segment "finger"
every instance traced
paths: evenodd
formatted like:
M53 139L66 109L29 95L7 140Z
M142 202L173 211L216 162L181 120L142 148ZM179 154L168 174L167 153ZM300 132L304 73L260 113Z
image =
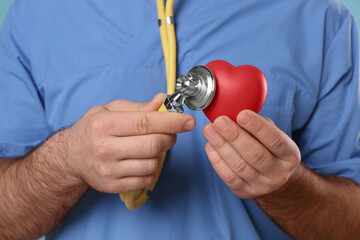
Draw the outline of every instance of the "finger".
M150 185L154 182L156 178L156 174L152 174L154 175L143 176L139 176L133 177L135 176L121 178L121 179L110 180L106 181L105 187L97 190L99 190L106 193L122 193L134 191L139 190L145 188Z
M221 116L214 121L214 125L217 131L237 152L245 161L262 174L266 176L271 176L280 166L279 162L275 160L272 154L256 139L244 130L237 124L227 117Z
M151 135L146 135L123 137L120 138L116 137L112 137L112 144L113 146L111 150L111 154L116 156L118 160L122 159L145 158L152 158L157 156L167 151L172 147L173 147L176 142L176 138L177 138L175 134L149 134Z
M262 117L267 121L273 124L275 124L273 122L269 117L265 116L260 116Z
M257 139L273 154L278 157L283 158L288 155L293 153L294 149L293 144L288 143L292 143L291 139L284 133L274 125L264 119L257 114L249 110L243 110L237 117L237 123L253 136Z
M120 178L134 176L146 176L154 174L157 172L161 162L163 161L163 154L160 155L155 158L147 159L130 159L119 161L118 163L117 170L122 171L121 174L118 174L117 178ZM126 169L125 171L123 170Z
M91 123L91 127L94 131L98 131L115 136L129 136L162 133L172 134L186 132L192 130L195 126L195 121L193 117L189 115L180 113L152 112L106 112L100 116Z
M209 160L213 167L216 172L219 176L231 189L235 189L239 191L241 189L245 194L245 192L249 192L250 186L248 182L236 174L221 157L212 146L209 142L205 146L205 150L208 156Z
M216 151L219 156L224 160L233 172L249 183L255 183L262 180L263 176L256 170L250 165L244 159L233 147L230 143L225 140L215 129L212 124L208 124L204 129L204 134L207 139L211 145Z
M153 100L148 103L143 107L139 110L144 111L158 111L159 107L160 108L164 101L166 97L166 94L164 93L158 93L153 99Z
M107 104L104 105L108 110L113 111L157 111L160 107L164 100L166 96L167 95L163 93L159 93L149 102L145 103L135 102L124 100L116 100Z
M158 169L163 158L163 154L160 155L153 158L143 159L129 159L118 161L103 167L101 170L101 175L111 179L118 179L126 177L135 176L146 176L151 175L156 173Z

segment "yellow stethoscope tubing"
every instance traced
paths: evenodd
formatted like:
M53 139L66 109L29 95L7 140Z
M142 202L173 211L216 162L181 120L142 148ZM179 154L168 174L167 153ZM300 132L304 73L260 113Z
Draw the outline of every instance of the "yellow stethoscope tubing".
M161 40L164 56L165 65L166 69L167 87L167 94L171 94L175 92L176 71L177 65L177 49L175 29L173 12L174 0L168 0L165 8L164 4L164 0L156 0L157 6L158 15L159 23L159 28ZM157 172L154 182L149 186L144 189L139 190L131 192L123 193L119 194L121 199L125 204L127 208L131 210L135 210L141 207L149 198L148 194L152 192L156 185L162 170L166 155L166 153L164 153L163 159ZM158 111L165 112L167 111L166 107L162 104Z
M164 4L163 0L156 0L157 4L158 18L159 24L159 28L162 46L163 51L164 55L165 64L166 68L167 80L170 78L168 76L169 72L169 64L168 51L169 49L168 44L168 40L166 24L166 16L165 11ZM167 81L167 86L169 86L169 84ZM166 90L169 92L169 89Z
M174 4L174 0L169 0L166 5L166 21L165 26L167 37L168 42L167 47L168 45L167 53L168 65L169 73L167 77L167 82L168 94L171 94L175 92L176 71L177 65L177 60L176 62L177 57L176 55L177 49L176 38L173 9ZM164 50L164 54L165 56L165 52Z

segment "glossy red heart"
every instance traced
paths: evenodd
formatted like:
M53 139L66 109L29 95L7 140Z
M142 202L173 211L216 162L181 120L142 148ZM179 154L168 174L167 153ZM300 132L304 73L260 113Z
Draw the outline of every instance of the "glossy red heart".
M259 68L249 65L235 66L225 61L219 60L210 62L206 65L213 73L216 79L217 88L214 98L208 107L203 110L209 120L213 122L218 116L225 115L236 121L237 114L246 108L258 113L264 105L267 95L267 82L265 76Z

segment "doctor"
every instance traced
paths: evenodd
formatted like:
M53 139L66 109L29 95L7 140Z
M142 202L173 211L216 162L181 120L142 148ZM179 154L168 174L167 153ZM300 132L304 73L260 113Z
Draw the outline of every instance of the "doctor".
M224 59L235 65L251 64L261 68L267 77L269 88L268 97L260 116L248 110L239 112L236 123L223 115L210 124L203 113L186 110L184 114L156 112L164 99L165 84L165 71L158 29L155 1L74 1L16 1L10 10L0 35L0 239L33 239L47 233L48 239L323 239L358 239L360 235L360 167L359 51L356 26L350 13L336 1L281 1L197 1L183 0L175 3L175 11L178 41L178 73L186 73L191 67L217 59ZM150 200L137 211L128 211L117 194L141 189L152 183L163 153L170 149L161 176Z

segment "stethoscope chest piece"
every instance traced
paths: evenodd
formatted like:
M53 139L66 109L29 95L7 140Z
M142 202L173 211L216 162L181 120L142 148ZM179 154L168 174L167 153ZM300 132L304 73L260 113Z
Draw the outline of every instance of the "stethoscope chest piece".
M176 80L175 91L173 94L167 96L164 103L169 112L183 112L183 105L185 105L192 110L201 110L206 108L210 104L213 99L215 95L216 89L216 81L213 73L208 67L199 65L193 68L186 74L181 76Z

